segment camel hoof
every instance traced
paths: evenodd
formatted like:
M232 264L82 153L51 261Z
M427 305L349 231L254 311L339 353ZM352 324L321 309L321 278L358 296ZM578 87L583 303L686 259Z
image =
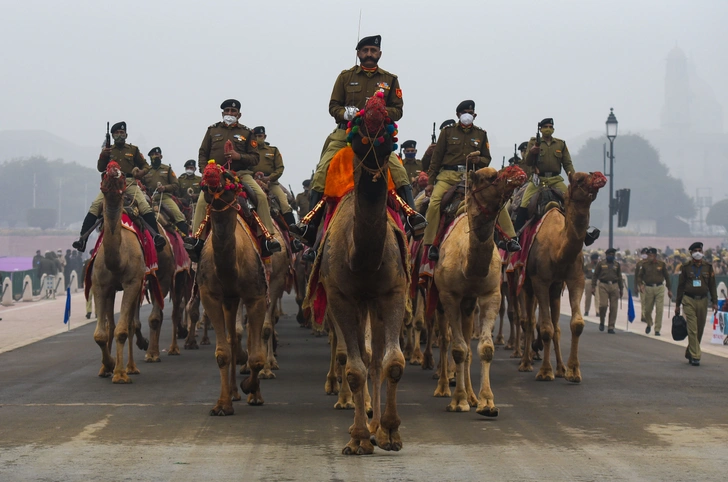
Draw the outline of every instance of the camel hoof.
M148 355L146 356L145 357L145 362L148 363L156 363L161 362L161 360L158 355L152 356Z
M108 367L103 364L102 365L98 374L98 376L103 378L107 378L113 375L114 367L115 369L115 364L113 364L109 367Z
M390 432L381 427L380 427L370 439L373 445L375 445L386 451L400 451L402 447L402 443L400 435L397 429L395 429Z
M180 355L180 351L178 347L174 347L176 348L170 348L168 351L167 355L170 356L178 356Z
M446 411L451 412L469 412L471 407L467 401L462 401L457 403L453 401L453 402L446 407Z
M251 393L248 397L247 402L249 405L254 406L261 406L265 403L262 397L259 393Z
M127 375L136 375L140 374L140 371L136 365L130 365L132 366L127 366L127 367L126 371Z
M112 379L112 383L117 384L131 384L132 380L129 378L125 372L115 374L114 375Z
M242 364L239 370L239 374L250 374L250 369L246 362L245 364Z
M567 372L565 377L567 381L574 383L581 383L582 379L581 375L578 369L574 371L573 372L570 368Z
M565 370L564 368L560 368L555 371L555 377L558 378L564 378L565 376Z
M140 350L145 351L147 351L149 346L149 340L145 338L141 337L137 339L137 346Z
M529 364L530 365L520 364L518 370L520 372L532 372L533 370L533 366Z
M449 386L451 387L455 387L456 385L456 381L455 377L451 377L450 379L449 377Z
M502 335L498 335L495 340L494 345L501 346L499 345L504 345L505 341L503 336Z
M521 352L513 352L510 356L510 358L514 359L518 358L522 358L522 356L523 356Z
M264 379L275 379L276 375L271 371L266 369L259 371L259 378Z
M199 349L199 347L196 341L197 340L194 340L190 342L186 342L184 345L184 349L188 350L191 349Z
M328 395L338 395L339 391L339 386L338 382L335 377L334 379L327 379L326 383L325 384L325 393Z
M209 337L205 336L201 339L200 344L201 345L210 345L210 341Z
M236 390L231 393L231 397L232 401L239 401L241 400L241 396L237 390Z
M272 364L271 362L271 370L280 370L279 364L277 362L273 362Z
M541 355L537 352L535 352L533 356L533 360L536 361L541 361L542 359Z
M209 415L212 416L228 416L234 414L234 410L232 406L233 405L225 406L217 404L214 408L210 410Z
M449 388L450 387L442 387L438 386L434 393L434 397L444 398L445 397L451 397L451 392Z
M337 401L335 404L334 408L338 410L347 410L354 409L355 407L354 403L351 401L343 402Z
M539 372L536 376L536 380L539 381L553 381L555 378L553 372L549 371L539 371Z
M513 348L513 343L511 342L507 342L509 343L505 344L504 349L508 350L512 350Z
M432 356L424 355L422 363L422 369L425 370L433 370L434 368L434 359Z
M498 416L499 412L499 408L486 406L478 409L477 408L476 413L483 416L488 417L494 418Z

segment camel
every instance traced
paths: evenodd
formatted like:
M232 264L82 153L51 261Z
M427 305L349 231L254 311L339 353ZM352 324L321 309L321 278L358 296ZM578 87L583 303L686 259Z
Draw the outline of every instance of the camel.
M146 272L143 251L135 234L127 229L122 228L121 221L123 202L123 195L126 188L125 177L117 163L111 160L108 164L100 186L104 196L104 228L103 239L96 255L91 276L93 294L97 315L97 323L94 333L94 340L102 350L102 365L99 373L99 377L108 377L113 373L112 383L132 383L128 375L140 373L134 362L132 340L135 332L140 329L139 310L141 291ZM114 320L114 303L117 289L123 291L121 308L118 324ZM129 360L126 368L123 367L124 355L124 345L129 337ZM110 355L113 340L116 339L116 356L114 360ZM142 339L138 338L138 343L143 343Z
M584 322L579 304L585 287L582 252L585 235L589 222L589 210L600 188L606 184L606 177L601 172L587 173L578 172L569 176L569 185L563 212L552 210L545 215L539 230L534 239L526 260L524 289L525 297L525 349L518 371L532 371L531 350L536 326L534 313L537 301L539 310L538 328L544 348L542 365L535 379L549 381L557 377L565 377L569 382L580 383L582 379L578 356L578 342L584 327ZM572 312L570 326L572 336L570 353L567 368L563 363L560 350L560 331L559 324L561 294L565 283L569 291L569 298ZM550 342L553 338L556 357L556 373L552 368L550 360Z
M306 292L306 286L310 276L312 263L303 259L304 250L294 255L294 262L295 282L294 286L295 290L295 297L298 308L296 317L297 321L302 328L311 328L311 320L306 318L302 307Z
M196 270L191 268L191 274L189 282L192 286L188 301L185 306L185 310L187 321L187 328L188 330L184 345L184 349L199 349L197 341L197 330L203 328L203 335L199 345L210 345L210 340L208 334L208 330L211 325L208 315L203 312L201 323L200 323L200 301L199 290L194 282L196 278Z
M355 407L354 423L350 429L350 440L341 452L346 455L373 454L373 441L384 450L399 451L402 447L396 401L397 386L404 372L405 362L399 343L399 336L407 309L409 270L404 233L387 215L388 185L388 159L393 147L394 128L388 123L383 98L378 94L369 99L364 111L352 123L351 148L354 154L354 190L342 198L324 236L316 263L320 265L318 279L326 293L327 301L326 315L332 322L339 344L344 343L346 353L337 352L339 363L346 365L343 376L351 390ZM364 391L367 380L367 366L372 382L372 420L368 427ZM382 415L380 397L381 385L385 378L387 382L386 406ZM366 324L371 326L371 357L366 352Z
M244 305L247 314L249 335L247 341L251 374L241 384L242 391L249 395L247 400L250 405L262 405L264 401L261 394L258 374L265 362L265 352L261 332L269 301L267 284L262 260L257 250L256 238L238 214L237 194L243 189L237 177L216 164L208 164L203 175L205 198L209 205L211 232L203 246L197 272L197 280L200 298L206 314L212 323L216 338L215 354L221 377L221 389L219 398L209 415L233 415L232 401L241 399L236 386L236 372L238 337L236 331L236 320L240 302Z
M276 378L275 374L270 370L277 370L279 367L274 354L275 348L274 344L275 338L275 325L279 317L279 311L278 307L280 299L285 291L291 266L290 265L288 249L278 225L274 221L274 235L276 239L281 245L282 249L274 254L270 258L270 270L269 289L270 303L266 311L263 326L262 334L263 340L266 344L267 355L265 359L265 363L258 377L265 379L272 379Z
M493 418L498 414L490 384L489 372L495 349L492 338L492 333L501 302L501 259L494 241L494 231L498 214L516 188L526 182L526 175L520 168L513 166L499 172L489 166L471 173L466 200L466 214L456 219L449 234L441 243L440 258L433 271L434 285L438 291L438 310L437 317L441 334L450 328L452 341L452 354L456 367L456 385L448 411L467 412L471 406L477 406L476 413ZM470 342L472 336L476 303L479 307L481 324L478 351L482 366L481 387L478 397L474 394L470 379L470 365L472 357ZM434 396L449 396L450 392L447 371L447 337L441 336L441 359L438 386Z

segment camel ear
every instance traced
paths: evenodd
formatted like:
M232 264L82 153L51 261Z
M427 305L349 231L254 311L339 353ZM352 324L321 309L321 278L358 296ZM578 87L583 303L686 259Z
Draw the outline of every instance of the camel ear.
M480 182L481 181L480 176L477 171L471 171L470 176L471 183L476 184Z

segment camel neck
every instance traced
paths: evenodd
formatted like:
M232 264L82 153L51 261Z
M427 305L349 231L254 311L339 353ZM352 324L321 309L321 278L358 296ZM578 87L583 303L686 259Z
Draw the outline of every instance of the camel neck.
M121 264L121 231L122 195L117 193L106 193L104 196L104 209L103 213L104 221L104 231L102 243L104 250L104 261L109 271L115 272L120 270Z
M354 247L351 263L351 271L377 271L381 265L387 231L387 213L386 209L387 195L387 170L375 180L373 174L363 169L356 169L355 174L355 182L354 195L355 199L353 235ZM374 151L369 151L368 156L373 155ZM380 162L387 163L386 157Z
M562 263L567 264L573 262L582 252L587 229L589 224L590 208L590 204L586 203L573 202L568 195L565 201L565 236L560 237L560 247L556 250L558 263Z
M228 275L233 274L237 266L236 259L236 238L235 234L237 219L237 213L235 209L225 209L227 210L216 212L211 210L210 217L212 242L214 257L214 262L218 276L221 280L228 279Z
M464 267L464 272L466 277L479 276L483 276L488 273L494 250L494 231L498 210L495 210L493 214L488 214L481 212L475 204L469 201L467 213L469 230L468 235L468 249Z

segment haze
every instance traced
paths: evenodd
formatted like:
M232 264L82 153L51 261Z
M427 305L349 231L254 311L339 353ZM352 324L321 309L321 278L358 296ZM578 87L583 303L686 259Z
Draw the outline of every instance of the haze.
M728 34L725 29L728 1L477 1L263 2L223 1L40 1L2 2L0 6L3 74L0 78L0 130L43 129L81 146L101 146L107 121L128 121L129 142L139 145L144 153L158 144L179 175L185 159L195 158L206 127L220 119L219 103L230 96L242 101L242 122L249 126L266 125L271 143L281 149L287 169L281 181L297 189L317 163L323 141L335 125L328 113L329 96L337 73L354 65L359 15L361 8L361 35L383 35L381 67L399 75L405 101L404 116L400 123L400 140L416 139L422 155L429 141L432 125L454 116L454 108L463 98L476 100L477 124L488 130L495 163L512 154L513 145L535 134L537 120L554 117L557 138L584 140L586 134L602 135L609 108L614 107L622 132L658 129L664 97L665 58L676 45L683 50L700 78L711 88L719 105L728 106L728 92L722 88L728 75ZM95 158L74 160L95 167Z

